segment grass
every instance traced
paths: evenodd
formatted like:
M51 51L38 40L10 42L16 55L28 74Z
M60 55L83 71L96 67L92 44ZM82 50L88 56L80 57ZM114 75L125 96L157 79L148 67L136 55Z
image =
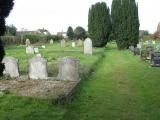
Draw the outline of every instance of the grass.
M8 95L0 98L0 120L159 120L160 118L160 73L160 68L150 68L148 62L141 61L139 57L133 55L127 51L118 51L115 46L110 44L105 51L105 57L95 65L93 73L89 77L85 79L77 89L77 91L73 101L68 104L63 106L59 105L54 105L49 101L27 98ZM84 58L82 63L86 63L87 58Z

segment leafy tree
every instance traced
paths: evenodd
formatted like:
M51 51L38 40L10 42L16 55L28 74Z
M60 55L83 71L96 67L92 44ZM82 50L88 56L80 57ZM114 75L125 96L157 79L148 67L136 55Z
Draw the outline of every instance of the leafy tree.
M13 6L14 5L13 0L0 0L0 36L4 35L6 27L5 29L5 19L9 14ZM0 39L0 74L1 76L4 68L4 65L1 63L3 58L5 54L4 48L2 44L2 42Z
M69 39L73 40L74 36L74 32L72 27L70 26L69 26L67 31L67 35Z
M77 39L83 39L84 40L87 36L87 34L84 28L79 26L77 27L76 28L74 31L75 37Z
M93 41L93 45L96 47L102 47L106 46L106 45L109 40L109 38L112 26L111 23L110 11L109 6L108 8L105 2L99 2L91 6L90 10L89 8L88 21L88 30L89 36Z
M9 35L15 36L16 34L17 29L14 25L10 25L8 26L7 24L6 29L6 33L4 34Z

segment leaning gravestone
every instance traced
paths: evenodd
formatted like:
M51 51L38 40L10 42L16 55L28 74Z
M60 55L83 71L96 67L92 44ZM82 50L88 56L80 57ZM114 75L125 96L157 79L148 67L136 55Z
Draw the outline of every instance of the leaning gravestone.
M83 45L83 41L80 39L79 39L77 45L78 43L79 48L80 47Z
M84 42L84 54L87 55L92 55L92 40L89 38L87 38Z
M64 39L62 40L61 41L61 46L63 49L66 45L66 43Z
M50 44L53 44L54 42L52 38L50 41Z
M29 54L34 54L34 48L32 46L28 46L27 48L26 46L26 53Z
M76 46L75 42L72 42L72 47L74 48Z
M25 39L27 40L25 42L26 46L30 46L30 44L31 44L29 39Z
M5 57L2 62L3 64L4 62L5 68L3 74L9 75L11 78L19 77L18 61L18 60L13 57Z
M47 60L41 57L36 56L36 57L33 58L29 60L29 78L34 79L48 79L47 64Z
M79 60L78 60L71 58L63 58L59 60L59 70L58 79L66 81L66 80L75 81L79 80Z

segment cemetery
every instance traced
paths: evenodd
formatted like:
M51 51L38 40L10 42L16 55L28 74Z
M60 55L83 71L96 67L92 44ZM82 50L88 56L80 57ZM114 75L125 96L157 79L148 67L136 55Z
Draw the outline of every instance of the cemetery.
M96 1L87 1L83 0L79 1L44 1L46 0L36 1L0 0L0 120L159 120L160 118L160 22L155 32L155 25L158 19L155 19L158 15L151 17L150 13L155 12L147 10L144 1L137 0L111 0L103 2ZM139 16L145 13L147 13L147 17L141 18ZM151 0L145 2L153 6ZM151 19L152 22L146 21ZM151 24L152 28L148 29Z

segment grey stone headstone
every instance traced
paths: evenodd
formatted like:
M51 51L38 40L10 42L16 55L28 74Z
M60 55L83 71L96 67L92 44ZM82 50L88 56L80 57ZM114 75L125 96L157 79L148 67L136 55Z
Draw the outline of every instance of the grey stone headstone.
M47 47L44 45L40 46L44 49Z
M3 72L3 74L7 74L8 75L12 78L19 77L19 73L18 60L16 58L12 57L4 57L4 59L2 61L3 64L4 62L5 68Z
M87 55L92 55L92 40L89 38L87 38L84 42L84 54Z
M58 79L66 81L65 80L75 81L79 80L79 60L78 60L71 58L63 58L59 60L59 70Z
M34 48L34 52L37 53L39 53L39 49L38 48Z
M32 46L28 46L27 48L26 46L26 53L29 54L34 54L34 48Z
M50 41L50 44L53 44L54 42L52 38Z
M76 47L76 46L75 42L72 42L72 46L73 48Z
M61 40L61 46L63 49L66 45L66 42L63 38L63 40Z
M33 58L29 60L29 78L34 79L48 79L47 63L47 60L44 58L36 56L36 57Z
M30 46L30 44L31 44L29 39L25 39L27 40L25 42L26 46Z

